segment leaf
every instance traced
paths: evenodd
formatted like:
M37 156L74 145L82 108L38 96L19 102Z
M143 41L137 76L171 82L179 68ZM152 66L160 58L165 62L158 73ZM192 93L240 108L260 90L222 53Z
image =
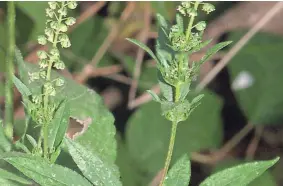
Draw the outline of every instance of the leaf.
M7 138L5 134L3 124L1 118L0 120L0 153L5 152L7 152L11 150L11 143Z
M141 177L138 172L138 167L135 166L135 163L134 163L129 155L130 155L127 148L126 147L123 140L122 140L120 135L116 135L117 137L117 142L118 146L117 151L117 156L116 163L119 168L121 177L121 179L123 186L129 186L142 185L146 185L146 183L141 183L140 179Z
M174 93L173 88L173 87L167 83L165 81L162 76L160 72L158 72L158 79L160 88L163 95L166 99L166 100L171 101L173 101L173 94L174 96L173 91Z
M26 135L26 136L28 140L31 144L33 148L37 147L37 143L35 139L31 136L27 134Z
M206 53L202 58L199 63L199 64L203 64L205 62L211 57L215 54L220 50L222 49L231 43L233 42L231 41L225 41L227 42L222 42L215 45L208 50L207 51ZM210 41L211 40L207 41L210 42Z
M158 102L162 101L160 99L156 93L150 90L147 90L147 91L152 97L154 101Z
M119 173L118 169L114 163L107 163L109 162L103 160L98 156L96 154L89 151L84 147L77 143L67 138L66 137L65 141L69 151L73 159L82 172L84 176L90 180L94 185L99 186L122 186L122 185L119 179Z
M0 168L0 178L2 179L6 179L18 182L24 184L32 184L32 182L21 177L15 174Z
M41 158L30 155L19 153L8 153L0 156L0 158L6 161L11 164L20 171L28 177L32 179L36 182L42 186L65 186L76 185L91 186L91 184L84 178L77 173L67 168L58 165L50 164L45 160Z
M277 159L266 161L260 161L251 163L247 163L229 168L212 175L205 180L199 185L202 186L220 186L218 185L225 186L243 186L247 185L253 180L258 177L269 168L275 164L279 159L280 158L275 158Z
M126 128L126 146L129 152L130 156L138 167L140 168L139 172L148 172L148 177L153 176L163 167L168 147L171 128L171 123L164 118L160 113L161 109L159 103L151 102L141 106L129 119ZM222 131L221 116L222 102L217 96L208 91L203 91L204 96L201 101L201 105L190 115L188 120L179 123L177 129L176 140L172 160L173 164L181 156L186 153L186 154L190 155L191 152L202 150L209 148L216 148L220 146L222 141ZM188 100L191 100L200 93L189 92L188 96ZM189 143L184 143L184 141L189 141Z
M45 29L46 15L43 13L48 6L49 5L45 2L16 2L16 7L22 11L22 12L32 20L34 24L32 28L30 36L32 40L36 40L37 36L41 34L43 34L43 30ZM23 29L22 31L24 31Z
M59 106L59 107L56 111L54 117L52 121L48 127L48 145L50 149L54 149L53 148L57 149L60 144L64 138L64 137L69 125L70 109L69 104L67 101L63 101Z
M164 186L188 186L188 185L190 181L191 172L191 168L190 161L187 155L185 154L177 161L169 171L166 179L164 183Z
M146 45L139 41L134 39L126 38L127 40L138 46L144 50L157 62L159 61L155 55L151 50L151 49L146 46Z
M13 76L13 82L19 91L22 95L27 97L31 95L32 95L32 94L26 85L21 82L16 76Z
M271 173L271 171L265 171L262 175L258 177L248 184L250 186L277 186L275 179ZM248 163L242 160L233 159L231 160L223 161L219 162L215 168L214 168L213 172L218 172L227 168L230 168L234 166L239 165L243 163ZM278 167L278 164L277 165ZM273 174L273 171L272 172Z
M183 34L184 30L184 27L183 18L181 14L177 13L176 16L176 21L178 26L180 30L180 32L182 32Z
M282 60L283 56L282 50L279 49L283 47L283 41L282 37L277 36L265 33L259 33L252 38L249 42L231 61L228 66L229 73L231 76L231 87L235 95L236 99L249 122L255 125L261 125L282 124L283 114L283 87L280 80L283 79L283 75L281 70L283 66ZM236 32L231 34L231 39L236 39L242 37L242 32Z
M69 79L60 76L65 81L65 85L57 89L56 98L56 102L58 103L64 99L68 98L67 103L68 102L70 110L70 117L72 118L83 126L83 131L82 131L74 136L75 140L88 149L102 157L110 162L114 162L116 157L116 142L114 137L116 130L115 126L113 125L114 121L114 117L107 109L104 105L103 101L99 95L92 90ZM42 82L38 81L36 82L28 83L28 72L33 71L38 71L37 66L24 62L19 50L16 50L16 61L19 67L19 72L21 79L28 87L33 93L40 93L41 89ZM59 77L58 73L52 71L52 79Z

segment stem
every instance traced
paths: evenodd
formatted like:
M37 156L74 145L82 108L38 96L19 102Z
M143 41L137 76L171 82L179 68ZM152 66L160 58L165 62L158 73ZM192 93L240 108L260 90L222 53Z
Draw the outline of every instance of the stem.
M44 141L43 139L44 157L47 158L48 156L48 131L49 119L48 117L45 124L43 127L43 135ZM49 100L49 96L45 91L44 96L44 109L47 116L49 116L48 111ZM49 62L47 70L46 81L49 82L51 78L51 73L53 62L54 61L49 60ZM55 48L57 47L59 33L60 33L59 27L56 31L55 36L54 38L52 47ZM63 18L62 14L60 14L58 20L59 25L61 23ZM65 2L63 0L61 8L61 10L64 6Z
M165 163L164 168L164 169L161 180L159 186L163 186L170 164L173 152L175 140L176 135L177 127L178 122L176 121L172 121L171 135L170 138L169 146ZM179 101L180 95L180 84L177 84L175 87L175 94L174 101L175 103Z
M191 31L193 24L194 20L196 16L191 16L190 20L186 33L186 39L189 40L191 32ZM196 12L199 5L200 2L195 2L194 7L194 9Z
M172 156L174 147L175 139L177 128L177 124L179 123L175 122L172 122L171 135L169 145L168 151L165 163L164 170L162 176L161 181L159 185L159 186L163 186L164 182L166 178L167 173L169 168Z
M8 138L12 139L13 137L13 81L12 81L14 73L14 65L13 61L14 61L15 41L15 6L13 1L9 1L8 4L8 52L7 57L6 72L6 76L5 97L5 132Z

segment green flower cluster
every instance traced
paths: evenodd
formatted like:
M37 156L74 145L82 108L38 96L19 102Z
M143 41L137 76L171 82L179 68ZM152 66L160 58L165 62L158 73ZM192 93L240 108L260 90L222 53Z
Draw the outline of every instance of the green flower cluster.
M48 127L52 120L55 112L58 107L53 100L49 98L56 96L56 87L60 87L64 85L64 79L60 78L51 79L51 72L52 68L59 70L63 70L65 66L64 62L60 58L60 53L58 47L67 48L71 46L70 39L66 33L69 27L75 24L75 18L67 16L68 10L77 8L77 3L73 1L65 1L57 2L53 2L48 2L49 6L46 10L47 21L46 22L45 35L38 36L38 43L41 45L50 45L50 50L48 51L40 50L36 53L39 59L39 71L31 72L28 73L30 83L36 81L41 80L42 84L42 92L39 94L33 94L30 99L25 101L25 107L32 119L36 122L37 126L41 126L41 135L38 142L38 146L33 150L36 152L42 153L41 144L42 138L44 141L44 156L46 157L51 150L47 148L47 137Z

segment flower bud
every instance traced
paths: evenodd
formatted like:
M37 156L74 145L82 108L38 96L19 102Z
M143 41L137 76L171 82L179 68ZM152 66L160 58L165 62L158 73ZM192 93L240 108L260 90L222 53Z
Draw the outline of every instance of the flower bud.
M206 24L205 21L202 21L198 23L195 25L195 27L198 31L202 31L206 28Z
M59 57L60 55L59 50L56 48L52 48L50 51L50 53L52 56Z
M68 8L71 9L75 9L77 6L77 2L73 1L69 1L71 2L68 2Z
M55 2L48 2L50 8L54 10L55 8L56 10L56 7L57 3Z
M44 89L47 95L54 96L55 96L56 92L54 87L53 87L52 83L48 82L44 84Z
M52 9L48 8L47 7L46 12L47 17L52 18L53 18L54 12Z
M39 73L38 72L34 72L32 73L28 72L29 80L31 82L35 81L33 80L38 80L39 78Z
M59 40L61 43L62 48L67 48L71 46L71 44L69 39L67 35L66 34L62 34L59 36Z
M59 60L54 63L54 67L57 69L61 69L61 70L65 68L65 63L64 65L63 61Z
M59 87L64 85L64 80L59 78L57 80L56 78L55 85Z
M66 22L65 20L66 25L70 26L74 24L75 24L76 20L76 19L72 17L68 17L70 18L67 18Z
M53 21L51 22L50 23L50 27L55 30L58 29L58 22L54 21Z
M39 58L39 59L43 60L41 59L46 59L48 57L46 52L42 50L38 50L40 51L37 51L37 55Z
M62 16L66 16L67 14L67 8L65 7L61 8L58 10L58 13L62 15Z
M38 43L42 45L45 45L47 42L46 37L41 35L42 36L38 36Z
M33 103L38 104L42 102L42 96L40 95L32 95L32 102L35 102Z
M62 32L66 32L68 28L67 27L65 24L61 23L59 26L59 30Z
M204 3L202 7L202 10L208 14L213 11L215 10L215 9L214 5L213 5L209 3Z
M48 61L45 59L43 59L39 61L39 65L41 69L43 69L47 67L48 67Z

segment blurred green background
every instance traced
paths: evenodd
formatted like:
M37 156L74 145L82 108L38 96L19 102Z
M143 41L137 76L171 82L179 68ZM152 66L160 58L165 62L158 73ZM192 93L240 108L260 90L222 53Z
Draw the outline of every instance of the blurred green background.
M158 90L157 85L155 62L147 55L125 40L125 38L137 38L147 44L150 48L154 49L154 40L157 36L156 14L160 13L173 24L178 2L79 2L79 7L69 14L77 18L77 23L69 33L72 45L68 50L62 50L62 56L67 68L62 74L97 91L103 98L106 105L114 114L117 131L118 151L117 163L120 169L123 182L125 186L142 186L151 182L163 165L168 145L170 130L170 124L160 114L160 109L158 104L147 99L146 89ZM283 86L282 82L283 78L283 23L281 19L283 15L281 10L230 60L228 65L217 75L203 91L205 95L201 105L195 110L189 120L180 124L178 129L173 162L184 153L191 155L192 163L192 172L191 185L196 185L207 176L213 172L239 163L254 160L264 160L283 155ZM202 14L197 19L208 21L208 26L204 35L205 38L214 38L214 43L226 40L232 40L233 44L221 52L214 59L203 66L199 79L195 83L195 87L205 76L246 33L255 26L264 15L277 2L212 2L216 7L216 11L208 15ZM38 35L43 33L45 26L45 10L48 2L16 2L16 43L21 50L26 61L32 63L37 63L36 52L39 48L36 41ZM4 110L4 96L6 38L6 2L0 2L0 115ZM251 184L255 186L270 186L283 185L283 177L281 173L283 166L282 159L275 166ZM15 111L15 117L20 127L24 114L19 94L17 91L14 99ZM201 58L202 53L192 56L193 61ZM232 137L239 134L243 134L239 140ZM228 144L228 152L222 150ZM228 142L233 138L234 146Z

